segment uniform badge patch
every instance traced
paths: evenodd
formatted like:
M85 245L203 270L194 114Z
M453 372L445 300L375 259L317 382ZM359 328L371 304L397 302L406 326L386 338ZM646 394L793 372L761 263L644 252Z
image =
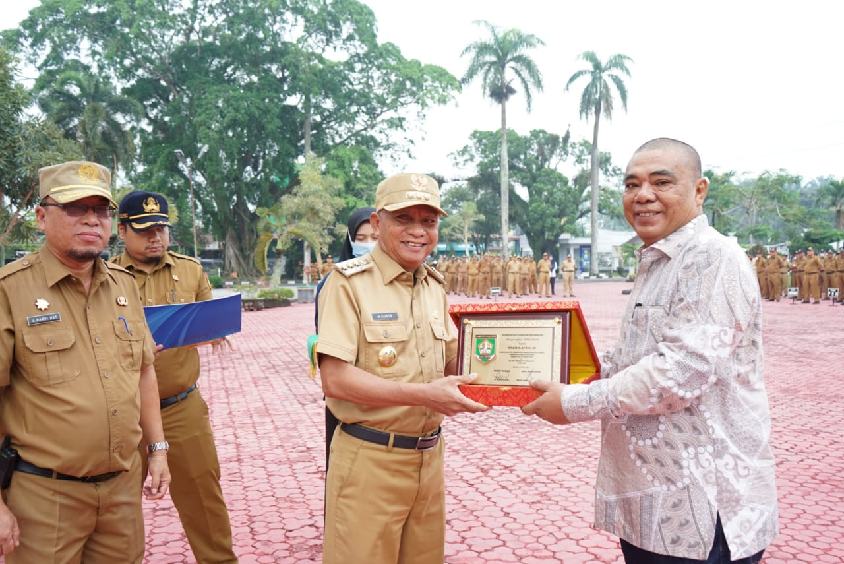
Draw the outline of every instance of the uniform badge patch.
M380 366L385 368L393 366L397 360L397 353L396 349L392 346L389 345L382 348L378 353L378 361Z
M116 301L117 305L120 306L124 307L128 305L128 301L126 297L124 296L117 296Z
M45 311L49 308L50 304L46 299L42 298L38 298L35 302L35 307L40 311Z
M372 319L375 321L393 321L398 320L398 312L378 312L376 313L372 313Z
M46 323L60 321L61 317L60 313L52 313L48 314L30 316L26 317L27 326L34 326Z

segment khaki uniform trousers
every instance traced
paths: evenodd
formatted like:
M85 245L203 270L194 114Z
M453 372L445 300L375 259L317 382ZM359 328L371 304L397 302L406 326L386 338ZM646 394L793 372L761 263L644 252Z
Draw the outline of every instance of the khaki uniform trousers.
M465 273L458 273L457 293L463 294L465 295L467 291L467 279L468 275Z
M778 274L769 274L767 278L768 282L768 294L767 292L768 299L780 301L782 289L781 284L781 276Z
M566 297L570 297L574 296L573 292L573 288L574 272L564 271L563 274L563 295Z
M14 472L10 488L4 494L5 502L17 520L21 533L20 544L13 553L5 557L7 564L87 564L141 563L144 550L144 531L141 500L141 460L136 457L130 470L104 482L90 483L60 480L19 472Z
M538 294L548 297L550 296L550 273L540 273L539 276Z
M220 484L220 468L209 419L207 405L197 389L183 400L160 410L166 439L171 447L168 453L168 464L172 477L169 493L176 508L195 558L199 564L218 564L239 562L233 552L230 521Z
M810 299L816 301L820 301L819 273L805 273L805 279L806 295L805 299Z
M442 564L444 560L445 514L445 493L443 471L444 440L440 440L435 448L425 451L385 447L357 439L337 428L332 442L326 489L326 511L323 564Z
M487 273L480 273L478 279L478 294L482 297L490 298L490 275Z
M520 295L528 295L530 292L530 279L528 274L520 274L517 292Z
M807 299L807 284L806 277L804 271L797 271L797 277L798 297L801 301Z
M510 296L518 294L517 290L519 275L516 273L509 272L507 275L507 291Z
M842 294L844 294L844 288L842 288L842 283L844 280L844 272L838 271L831 276L831 287L838 288L838 296L837 301L840 301L842 298Z
M475 297L478 293L478 275L474 274L474 275L471 274L467 276L468 281L467 284L467 295Z

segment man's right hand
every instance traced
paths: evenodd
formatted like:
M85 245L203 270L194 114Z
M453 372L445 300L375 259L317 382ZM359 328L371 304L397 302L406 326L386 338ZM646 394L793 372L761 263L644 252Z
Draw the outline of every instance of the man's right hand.
M15 517L6 505L0 502L0 550L3 555L12 553L20 543L20 531Z
M477 379L477 374L473 373L466 375L447 376L427 384L428 395L426 405L432 409L447 416L450 416L465 412L475 413L487 411L490 407L472 400L461 393L457 385L468 384Z

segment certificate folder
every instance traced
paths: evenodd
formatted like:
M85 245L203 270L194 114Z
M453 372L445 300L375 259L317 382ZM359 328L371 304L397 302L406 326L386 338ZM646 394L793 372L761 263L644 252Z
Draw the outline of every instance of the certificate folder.
M163 345L165 349L196 344L218 339L241 330L241 294L235 294L227 297L189 303L180 304L149 306L144 308L146 319L155 343Z
M600 365L578 302L566 300L516 303L471 303L450 305L449 312L458 329L458 373L477 373L479 378L472 384L458 386L464 395L487 406L522 406L539 397L540 393L529 386L530 381L536 379L562 382L566 384L586 382L599 376Z

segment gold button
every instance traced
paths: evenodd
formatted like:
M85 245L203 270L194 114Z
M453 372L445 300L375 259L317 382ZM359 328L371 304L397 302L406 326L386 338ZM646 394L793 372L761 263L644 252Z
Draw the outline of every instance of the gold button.
M389 337L389 332L386 330L384 330L383 333L383 337L385 338Z
M425 358L426 354L427 353L423 351L423 352L420 353L420 357Z
M112 411L112 415L114 416L118 415L118 411L117 409L113 409Z
M106 371L103 373L103 377L107 379L110 378L111 375L110 372Z
M97 336L94 340L96 344L101 344L101 338Z
M54 345L53 344L53 339L48 339L47 341L47 345L50 346Z

